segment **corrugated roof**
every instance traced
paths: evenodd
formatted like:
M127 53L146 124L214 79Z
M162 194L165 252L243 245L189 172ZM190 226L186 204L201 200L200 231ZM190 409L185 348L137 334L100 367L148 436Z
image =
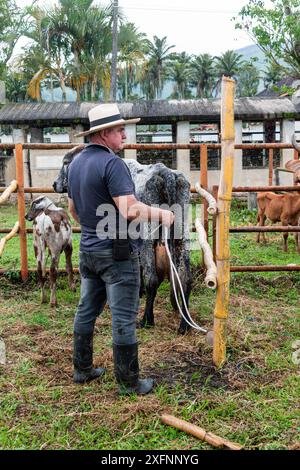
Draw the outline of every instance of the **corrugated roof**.
M179 120L188 120L192 122L218 122L220 118L220 99L195 99L193 100L166 100L140 101L132 103L119 103L120 112L126 118L141 117L141 124L160 122L175 122ZM0 110L0 124L23 125L30 125L30 127L44 127L63 126L81 124L88 128L88 110L100 103L92 103L88 102L78 103L14 103L4 105ZM300 106L295 104L288 98L271 98L252 97L235 99L235 118L245 120L279 119L288 116L296 119L300 118Z

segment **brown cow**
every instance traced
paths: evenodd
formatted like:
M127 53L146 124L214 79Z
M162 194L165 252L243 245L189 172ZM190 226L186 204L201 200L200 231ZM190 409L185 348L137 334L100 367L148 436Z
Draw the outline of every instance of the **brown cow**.
M75 288L73 278L73 271L71 258L72 254L72 247L71 226L68 216L64 210L56 206L49 198L41 196L33 201L29 211L25 217L29 221L33 221L33 232L35 256L37 260L37 269L39 281L41 285L41 302L46 302L45 291L45 283L47 248L51 258L50 277L50 283L51 293L50 302L51 306L57 305L56 294L56 284L57 272L60 255L64 250L66 258L66 268L70 287L74 292Z
M280 222L282 226L298 226L298 221L300 217L300 193L297 192L281 194L276 194L272 192L263 192L257 194L258 214L257 218L258 222L257 226L263 226L267 218L273 223ZM283 248L286 253L287 251L287 247L288 231L283 234ZM295 231L295 241L298 253L300 253L298 239L298 233ZM259 244L261 233L259 231L257 237L257 241ZM264 242L266 241L264 232L262 232L262 237Z

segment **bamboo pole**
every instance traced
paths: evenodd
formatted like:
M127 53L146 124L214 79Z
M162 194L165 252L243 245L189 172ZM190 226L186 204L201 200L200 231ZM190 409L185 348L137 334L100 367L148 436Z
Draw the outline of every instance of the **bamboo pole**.
M215 264L216 262L216 232L217 214L213 215L213 257ZM213 196L217 203L218 193L218 186L214 185L212 189L212 192Z
M169 425L187 433L192 435L216 448L226 448L232 450L242 450L242 445L227 440L223 438L212 433L206 431L202 428L196 425L191 424L184 420L175 417L171 415L161 415L161 421L165 424Z
M0 197L0 204L1 204L8 200L12 193L16 191L18 185L16 180L13 180L8 187L4 189L3 193Z
M19 230L20 245L21 265L21 277L24 282L28 277L28 269L27 246L26 230L25 215L25 204L24 183L23 160L23 148L22 144L16 144L16 174L18 186L17 194L18 206Z
M198 240L203 253L204 264L205 264L207 270L205 278L205 283L208 288L215 289L217 285L217 269L213 257L212 251L210 246L207 241L207 235L205 231L203 226L198 218L196 218L195 224L198 235Z
M222 83L221 108L221 143L222 147L221 156L221 171L218 195L217 237L216 256L218 277L217 275L217 292L214 316L213 355L213 362L217 367L221 367L224 363L226 359L226 325L228 314L229 298L230 264L229 229L230 221L230 207L232 194L234 155L234 141L235 137L234 124L234 80L223 76Z
M12 230L4 237L0 240L0 256L1 258L6 242L12 238L16 235L19 229L19 222L17 221L14 226Z
M208 168L207 163L207 145L205 144L201 144L200 149L200 185L203 189L207 191L208 184L207 171ZM207 201L204 197L202 200L203 206L203 223L205 231L208 237L208 215L207 211L208 205Z

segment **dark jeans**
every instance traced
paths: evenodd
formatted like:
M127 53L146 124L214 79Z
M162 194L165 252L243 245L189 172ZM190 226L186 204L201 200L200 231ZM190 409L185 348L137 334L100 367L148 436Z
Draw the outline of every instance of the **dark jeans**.
M116 261L112 259L112 250L108 249L100 252L80 252L81 295L77 311L74 322L74 332L81 334L85 334L93 332L96 319L101 313L107 300L112 314L112 326L113 344L126 345L136 343L136 319L139 303L140 272L138 254L136 253L131 254L129 260L121 261Z

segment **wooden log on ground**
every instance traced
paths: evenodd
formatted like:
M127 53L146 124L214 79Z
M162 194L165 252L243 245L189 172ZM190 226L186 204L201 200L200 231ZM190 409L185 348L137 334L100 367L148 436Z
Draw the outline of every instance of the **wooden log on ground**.
M214 447L219 448L226 448L232 450L240 450L244 447L239 444L234 443L212 433L206 431L202 428L198 426L191 424L186 421L177 418L171 415L161 415L161 421L165 424L169 425L194 436L203 441L208 443Z

